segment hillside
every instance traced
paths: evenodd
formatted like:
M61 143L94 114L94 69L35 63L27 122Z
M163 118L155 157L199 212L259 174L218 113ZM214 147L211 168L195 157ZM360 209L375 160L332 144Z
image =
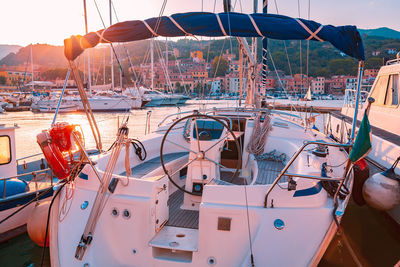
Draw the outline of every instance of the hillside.
M356 60L342 54L330 44L326 42L323 43L311 41L309 48L309 70L308 72L310 76L323 76L327 77L337 74L348 74L355 75L357 70L357 64ZM287 74L294 73L306 73L307 53L307 42L302 40L301 60L302 70L300 70L300 56L299 41L286 41L286 45L288 53L288 58L284 50L284 41L269 40L269 50L272 55L275 64L277 68L282 70ZM179 51L179 58L190 58L190 51L203 50L204 58L210 62L213 58L221 53L231 49L238 59L238 44L236 39L232 37L231 41L228 39L211 40L207 39L200 41L189 39L182 39L175 42L168 42L169 46L168 50L171 51L176 47ZM395 54L388 54L388 49L394 49L400 52L400 39L392 39L364 34L362 37L365 45L366 63L366 68L379 68L384 61L395 57ZM43 44L37 44L33 46L33 61L35 65L40 65L48 69L63 68L67 68L68 64L63 54L63 47ZM122 45L114 44L115 52L122 63L125 70L128 69L127 50L133 64L137 65L144 62L149 62L149 40L133 42ZM0 61L0 66L24 66L29 58L30 54L30 46L21 48L17 53L10 53ZM110 54L109 45L99 47L90 50L92 66L98 71L103 68L104 61L109 66L110 58ZM161 52L165 57L165 41L156 41L154 51L155 61L159 57ZM261 60L261 39L259 39L258 50L258 54L259 63ZM77 64L81 69L83 65L83 55L77 59ZM270 69L273 70L273 64L268 56L268 64ZM174 60L174 56L170 54L169 59ZM379 55L373 56L377 51ZM289 58L291 70L288 63Z
M359 29L360 34L364 34L370 36L375 36L393 39L400 39L400 32L386 27L381 27L383 28L371 29Z
M10 53L14 53L18 51L21 47L22 46L16 45L1 45L0 43L0 60L6 56Z
M55 46L44 44L36 44L32 46L33 62L36 66L37 65L45 66L49 68L62 67L66 67L67 62L64 57L63 52L63 46ZM7 66L17 66L25 64L30 57L30 45L20 49L17 53L10 53L6 56L0 60L0 66L6 65Z

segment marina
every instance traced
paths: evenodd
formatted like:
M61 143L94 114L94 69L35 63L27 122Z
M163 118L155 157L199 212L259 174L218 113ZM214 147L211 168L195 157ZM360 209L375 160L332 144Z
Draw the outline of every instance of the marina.
M400 249L399 228L390 217L383 212L375 210L367 206L360 207L351 200L347 212L343 219L343 230L344 234L338 235L334 238L318 266L336 266L340 265L353 266L391 266L396 260ZM48 127L52 119L52 114L41 114L27 112L23 113L9 113L1 115L4 123L20 122L20 126L16 131L17 140L31 138L30 142L17 142L17 157L21 158L32 153L40 153L40 148L35 144L34 135L28 135L27 132L35 131L38 124L40 129ZM42 248L34 244L26 233L0 244L0 266L27 266L31 264L40 265L42 252ZM166 112L176 112L178 108L170 107L161 107L131 112L129 126L133 137L140 139L144 138L146 130L144 124L139 122L146 121L147 112L151 110L150 129L155 130ZM99 126L108 125L109 132L104 133L104 146L108 147L112 145L114 135L120 121L128 114L124 113L97 113ZM191 100L181 111L207 108L209 106L224 107L235 106L237 101L199 101ZM78 121L84 129L90 130L84 114L59 114L61 120ZM89 147L95 147L94 139L89 136L86 141ZM50 266L49 255L46 250L44 266ZM342 105L342 101L333 101L328 105L335 106ZM372 174L381 171L376 167L370 170ZM322 126L322 121L318 119L317 124ZM318 102L310 104L318 105Z
M297 11L279 11L277 1L222 2L202 3L200 9L163 0L159 12L127 13L129 4L110 0L89 2L82 0L83 9L72 4L63 11L71 17L61 21L71 21L79 8L80 27L60 23L53 32L61 46L37 43L24 46L0 44L0 266L316 266L400 266L400 31L384 28L366 30L366 11L376 10L373 25L392 21L392 9L379 9L373 1L367 5L346 4L360 11L350 16L328 3L314 3L322 16L311 15L311 0L297 1ZM331 18L326 10L344 15Z

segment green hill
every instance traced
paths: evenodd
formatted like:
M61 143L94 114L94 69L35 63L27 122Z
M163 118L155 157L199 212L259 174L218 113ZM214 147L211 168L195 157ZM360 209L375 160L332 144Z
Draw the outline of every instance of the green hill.
M343 74L356 75L357 68L357 64L356 60L342 54L330 44L326 42L322 42L309 41L309 53L308 74L311 76L323 76L328 77L332 75ZM269 40L269 49L276 67L288 74L303 73L307 73L307 41L301 41L301 53L300 51L300 41L285 41ZM238 43L235 38L229 39L208 40L204 38L204 40L181 39L175 42L169 42L169 50L176 48L179 50L179 59L190 58L190 51L203 50L204 58L210 63L215 56L219 56L222 51L232 50L238 59ZM365 45L366 63L366 68L379 68L384 61L395 57L395 54L388 54L388 48L400 51L400 39L393 39L371 35L363 34L362 37ZM68 64L63 54L63 47L43 44L37 44L33 46L33 61L35 65L40 65L48 69L63 68L67 68ZM120 46L117 44L114 45L115 51L122 64L124 69L127 70L129 65L127 50L134 65L149 61L149 40L128 43ZM106 46L100 46L95 49L91 49L90 53L92 65L101 75L104 62L108 65L110 61L110 50L108 45ZM21 48L17 53L10 53L0 61L0 66L23 66L27 61L30 55L30 46ZM156 60L161 54L165 55L165 41L155 41L154 55ZM261 39L259 39L258 48L258 59L261 63ZM83 56L80 56L77 61L78 67L82 68L83 64ZM268 56L268 64L270 69L273 70L273 65L271 60ZM170 60L174 60L175 56L169 55ZM373 56L377 51L379 52L379 56ZM285 51L285 44L288 52L288 57ZM289 67L288 60L290 62L291 72ZM300 62L300 53L301 55L301 65Z
M359 31L362 35L363 34L370 36L375 36L387 38L396 39L400 39L400 32L386 27L381 27L383 28L371 29L359 29Z

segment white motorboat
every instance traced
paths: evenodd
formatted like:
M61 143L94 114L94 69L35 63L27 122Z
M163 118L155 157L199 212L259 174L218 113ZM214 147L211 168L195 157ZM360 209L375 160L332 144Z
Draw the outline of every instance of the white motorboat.
M156 107L162 105L166 97L161 92L154 90L149 89L142 87L140 87L139 90L143 97L150 100L145 106L150 107Z
M367 157L374 162L385 168L390 168L400 155L400 108L399 104L400 98L400 53L395 60L388 61L386 65L381 67L370 92L361 92L360 95L367 94L375 100L371 107L368 118L371 126L372 138L372 149ZM348 142L348 135L346 132L352 129L352 119L355 111L357 94L352 90L346 90L346 93L344 105L340 113L333 113L331 119L329 127L329 133L343 143ZM400 204L387 212L400 225ZM358 125L363 117L367 103L364 103L362 110L358 114ZM400 165L395 170L396 175L400 175Z
M332 143L330 138L311 128L308 122L294 115L258 108L254 79L250 84L246 100L249 107L204 110L169 115L160 124L159 128L140 142L128 138L127 122L122 123L113 146L109 152L91 158L77 175L69 177L54 202L50 217L50 254L52 266L214 266L316 266L337 230L349 200L353 184L352 165L344 148L351 148L352 144ZM225 36L224 25L231 25L229 34L246 37L272 35L278 39L322 39L332 43L343 52L360 60L364 59L363 43L358 32L354 26L335 27L329 25L329 31L325 31L325 26L312 21L292 19L288 17L262 14L252 15L236 13L185 13L166 17L117 24L108 29L85 35L86 41L73 36L65 41L65 52L81 93L85 93L74 60L82 51L81 42L93 47L104 39L108 42L146 39L155 34L148 28L158 22L161 30L157 35L168 35L170 31L173 36L202 33ZM255 61L245 39L238 39L250 63ZM65 198L65 190L73 190L73 198ZM286 29L279 29L282 23ZM170 118L172 122L165 124Z
M64 103L59 106L58 112L61 113L75 112L78 111L78 105L68 104L64 104ZM39 106L39 112L48 113L53 113L57 110L57 106L49 105L51 106L44 105L43 106Z
M18 229L24 226L27 222L33 211L35 206L41 202L48 200L53 193L52 186L52 182L49 169L47 169L43 160L37 160L22 164L17 164L29 159L29 156L22 159L16 159L16 149L15 130L18 126L12 126L0 125L0 171L1 175L0 180L0 234L11 233L9 237L13 236L13 232L19 231ZM29 205L13 216L12 214L25 205ZM27 204L36 197L40 194L41 194L35 203ZM11 215L10 219L5 219Z
M139 102L126 96L95 96L89 96L88 100L92 110L95 112L105 112L109 111L113 112L120 111L128 111L132 109L132 107L139 106L141 105L141 101ZM31 109L33 111L41 111L50 112L47 110L56 110L58 103L58 99L54 98L43 98L32 104ZM79 97L71 96L64 96L63 99L63 104L66 108L66 110L70 109L75 111L75 106L79 112L84 110L82 102ZM48 109L44 108L42 107L48 107Z

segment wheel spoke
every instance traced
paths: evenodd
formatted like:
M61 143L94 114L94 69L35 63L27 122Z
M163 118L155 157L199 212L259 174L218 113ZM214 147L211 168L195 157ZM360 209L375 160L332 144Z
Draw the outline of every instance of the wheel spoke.
M205 156L204 157L204 158L213 163L221 167L221 168L228 169L228 168L217 162Z
M215 143L205 150L204 149L204 153L205 153L214 147L222 141L223 141L227 138L230 133L228 131L225 136L223 136L225 137L219 140Z
M200 147L199 136L198 129L197 120L198 119L194 118L195 124L196 137L198 148L199 153L201 151Z
M200 151L197 153L201 153L201 151L199 139L200 138L199 136L198 129L197 120L195 116L194 118L195 122L196 138L198 147L198 151ZM201 178L203 182L203 170L202 159L200 159L200 166ZM204 153L203 155L205 155Z
M197 159L195 158L189 161L177 170L175 171L171 174L169 174L170 176L171 177L181 170L186 167L192 163Z
M164 140L166 141L177 146L182 148L190 152L197 154L197 152L195 152L192 150L186 147L176 143L167 139Z

